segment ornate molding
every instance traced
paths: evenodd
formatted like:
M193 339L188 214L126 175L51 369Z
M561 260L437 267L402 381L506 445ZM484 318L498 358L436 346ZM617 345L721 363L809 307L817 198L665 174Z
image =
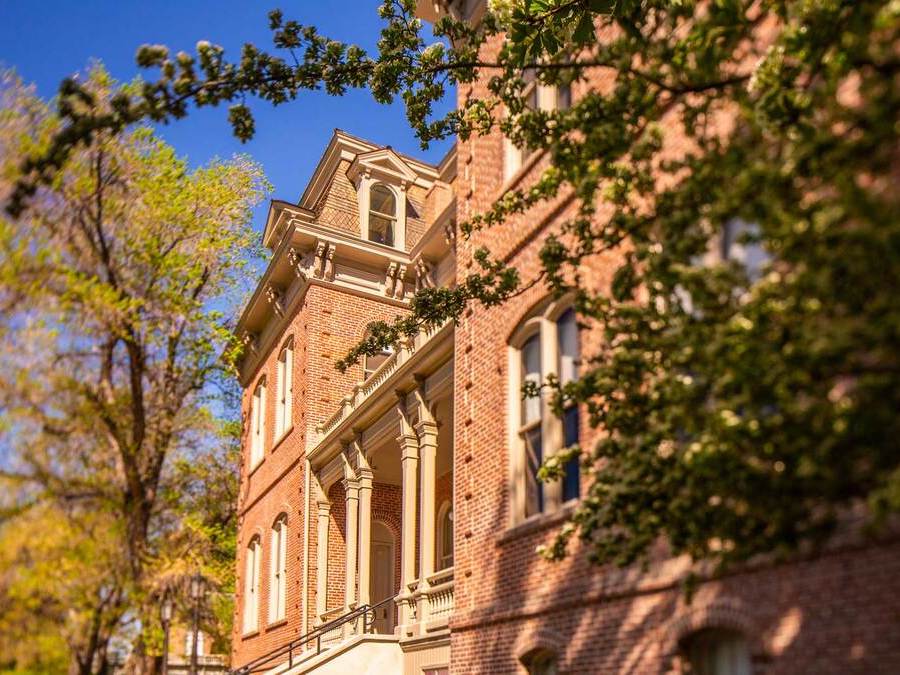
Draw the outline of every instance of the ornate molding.
M272 305L274 311L278 317L284 316L285 309L284 304L284 293L281 288L271 283L268 283L265 289L266 300Z
M455 253L456 251L457 238L456 231L456 223L451 220L444 228L444 235L445 241Z
M259 336L255 333L246 330L241 336L241 343L245 353L249 353L255 355L258 353L259 345Z
M417 292L426 288L434 288L436 285L433 266L421 257L415 263L415 291Z
M384 285L384 295L388 297L394 297L397 280L398 262L390 261L387 268Z
M289 265L294 271L297 276L302 279L308 279L312 274L313 267L315 262L315 257L313 251L309 250L301 250L292 247L289 251L288 256Z

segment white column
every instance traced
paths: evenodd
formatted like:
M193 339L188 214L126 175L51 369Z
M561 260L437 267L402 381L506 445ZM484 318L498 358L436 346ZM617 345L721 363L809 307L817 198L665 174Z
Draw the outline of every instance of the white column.
M356 588L358 513L358 482L352 473L353 477L344 478L345 496L345 601L345 608L347 612L356 606ZM347 471L352 471L348 465Z
M420 480L420 532L420 582L425 582L435 572L435 536L436 512L435 499L436 467L437 441L438 427L431 408L420 385L416 392L419 408L419 420L416 426L419 440Z
M358 601L360 605L371 604L370 576L371 558L371 509L373 485L373 473L365 457L360 441L358 439L354 444L358 453L359 495L359 527L358 541L359 545L358 562Z
M318 508L317 541L317 572L316 609L317 617L320 621L327 609L328 548L329 527L331 504L322 498L317 501Z
M411 607L407 601L409 597L409 586L415 578L416 520L418 453L418 440L410 423L403 396L399 396L398 413L400 424L400 434L397 440L400 446L402 482L401 553L400 606L400 624L405 625L411 624L414 618L411 612Z
M437 426L430 403L425 395L423 382L415 392L419 413L419 420L416 426L419 440L420 474L420 568L419 590L421 595L419 605L418 620L427 621L427 593L429 586L428 578L435 572L435 550L436 512L435 501L437 435Z

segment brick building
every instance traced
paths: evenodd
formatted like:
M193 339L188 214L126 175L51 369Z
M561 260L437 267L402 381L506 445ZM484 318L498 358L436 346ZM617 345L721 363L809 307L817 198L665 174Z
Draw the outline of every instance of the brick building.
M340 374L333 363L364 335L370 323L402 315L417 288L453 284L472 270L472 251L483 244L527 275L537 269L539 244L572 207L567 194L508 224L457 242L455 223L485 209L504 191L532 180L548 160L539 153L526 156L497 134L461 141L436 167L336 130L298 203L273 201L263 236L273 258L238 323L246 348L241 370L245 432L239 512L238 596L232 663L262 672L286 666L289 673L696 673L723 675L810 673L900 673L900 544L847 541L812 559L780 564L761 562L700 585L689 603L682 589L687 562L662 556L647 569L592 568L576 544L563 563L546 563L535 554L536 546L549 542L580 493L577 466L560 483L540 485L533 476L540 459L576 439L589 440L590 430L576 408L557 418L539 400L520 401L521 383L555 373L564 379L576 375L580 351L590 351L595 334L578 329L570 308L537 287L499 308L470 307L459 325L444 325ZM564 105L577 92L536 86L533 97L539 106ZM597 259L589 283L607 284L615 259ZM460 90L459 97L487 95L485 81ZM479 1L452 3L467 17L479 12ZM423 18L434 20L432 5L423 2Z

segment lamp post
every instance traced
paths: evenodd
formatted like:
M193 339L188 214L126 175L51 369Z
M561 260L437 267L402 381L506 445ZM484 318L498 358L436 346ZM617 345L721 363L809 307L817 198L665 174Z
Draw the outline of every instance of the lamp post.
M204 577L198 572L191 577L190 584L190 596L193 602L192 615L192 636L190 662L190 675L197 675L198 657L198 643L199 615L200 603L205 591Z
M160 608L160 613L161 621L164 633L163 640L162 671L162 675L167 675L168 671L169 649L169 632L173 611L173 604L167 592L163 598Z

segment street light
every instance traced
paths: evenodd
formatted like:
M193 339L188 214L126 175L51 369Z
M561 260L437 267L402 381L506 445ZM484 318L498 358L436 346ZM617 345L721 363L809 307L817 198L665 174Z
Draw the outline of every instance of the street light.
M192 618L192 637L190 661L190 675L197 675L198 657L198 643L199 615L200 603L205 591L205 585L203 576L198 572L191 577L190 584L190 596L193 601Z
M161 621L164 633L163 646L162 669L162 675L167 675L168 671L169 647L169 633L170 625L173 613L173 604L167 592L163 598L160 608L160 613Z

